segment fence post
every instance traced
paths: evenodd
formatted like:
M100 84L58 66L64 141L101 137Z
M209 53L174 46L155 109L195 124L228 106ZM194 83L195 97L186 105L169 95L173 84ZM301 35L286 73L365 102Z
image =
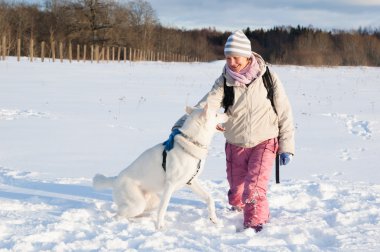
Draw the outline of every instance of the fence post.
M69 61L71 64L72 60L72 44L70 40L69 45Z
M77 44L77 62L81 61L80 60L80 46L81 45Z
M12 47L11 35L11 31L9 29L8 34L8 42L6 56L10 56L10 52Z
M41 43L41 62L44 62L45 52L45 43L43 40Z
M34 52L34 41L31 37L30 42L30 62L33 62Z
M108 64L110 57L110 49L107 45L106 50L106 60Z
M56 58L55 51L55 41L51 41L51 45L52 59L54 63L55 61L55 56Z
M115 49L116 48L112 47L112 61L116 60L115 59Z
M59 46L60 62L63 63L63 45L62 41L60 41Z
M86 43L83 47L83 62L87 61L86 60Z
M91 63L93 63L94 57L94 47L95 46L91 45Z
M17 61L19 62L20 61L21 47L21 40L19 37L17 40Z
M105 59L105 49L103 45L102 47L102 53L101 51L102 58L101 56L103 62Z
M118 63L120 63L120 59L121 49L122 48L118 47L117 57Z
M97 44L95 47L95 60L98 64L99 62L99 47Z
M2 59L5 60L6 50L6 38L5 34L2 38Z
M123 47L124 52L123 50L124 54L124 63L126 63L126 47Z

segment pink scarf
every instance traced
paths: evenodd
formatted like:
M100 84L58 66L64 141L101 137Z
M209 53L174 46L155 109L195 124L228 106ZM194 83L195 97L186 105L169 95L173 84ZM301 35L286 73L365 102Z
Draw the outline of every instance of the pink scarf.
M235 80L234 85L237 86L242 86L248 84L250 84L253 80L257 78L260 72L259 65L257 61L254 56L253 54L250 59L251 63L249 64L239 72L235 72L230 69L228 65L229 64L225 64L225 69L227 74Z

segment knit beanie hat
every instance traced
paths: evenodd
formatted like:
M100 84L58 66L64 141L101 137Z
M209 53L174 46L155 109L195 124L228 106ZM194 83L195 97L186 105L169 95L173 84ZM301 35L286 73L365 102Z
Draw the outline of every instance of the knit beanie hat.
M225 56L240 56L249 58L252 54L251 49L251 45L250 41L246 36L241 30L240 30L233 32L228 38L225 45L224 52Z

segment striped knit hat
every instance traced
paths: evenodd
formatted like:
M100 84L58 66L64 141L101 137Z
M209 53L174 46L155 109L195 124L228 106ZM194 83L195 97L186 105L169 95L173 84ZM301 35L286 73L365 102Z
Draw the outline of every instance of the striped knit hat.
M246 36L241 30L240 30L233 32L228 38L225 45L224 52L225 56L240 56L249 58L252 54L251 49L251 45L250 41Z

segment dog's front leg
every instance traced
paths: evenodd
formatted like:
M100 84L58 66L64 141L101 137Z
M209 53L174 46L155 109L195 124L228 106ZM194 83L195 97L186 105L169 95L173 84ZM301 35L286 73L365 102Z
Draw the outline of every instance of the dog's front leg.
M214 201L212 197L201 185L197 179L193 179L195 180L191 181L191 184L189 185L193 192L200 196L207 204L208 206L209 217L212 222L216 224L218 224L218 219L215 212L215 205Z
M164 218L166 213L169 202L173 192L174 192L174 187L171 183L167 183L165 186L164 192L163 193L158 211L158 216L156 225L156 229L159 230L163 229L165 224Z

